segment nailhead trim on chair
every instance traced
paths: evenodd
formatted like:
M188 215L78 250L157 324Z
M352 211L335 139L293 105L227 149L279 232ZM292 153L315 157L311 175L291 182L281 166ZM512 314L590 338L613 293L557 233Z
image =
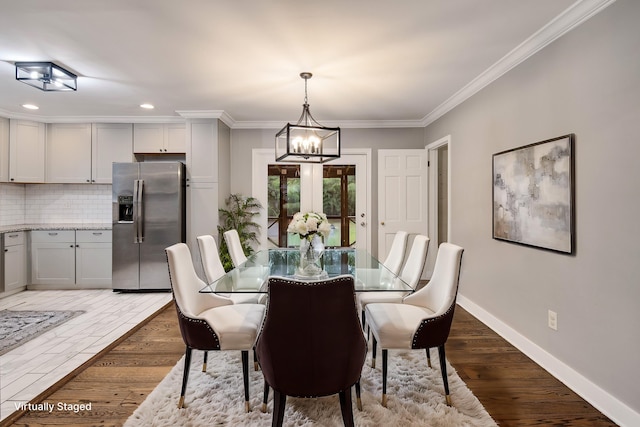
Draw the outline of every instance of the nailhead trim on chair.
M419 346L417 340L420 335L421 330L427 325L434 322L441 320L453 315L453 311L455 308L456 302L455 298L453 302L446 312L441 315L437 317L427 319L423 319L420 324L412 338L412 349L420 349L425 347Z
M207 341L213 339L214 343L213 347L205 346L193 346L192 343L188 343L192 348L200 350L220 350L220 344L218 336L215 332L207 322L201 319L195 319L184 315L179 308L176 302L176 307L180 318L182 321L186 321L190 323L202 325L206 328L211 335L210 337L206 337Z

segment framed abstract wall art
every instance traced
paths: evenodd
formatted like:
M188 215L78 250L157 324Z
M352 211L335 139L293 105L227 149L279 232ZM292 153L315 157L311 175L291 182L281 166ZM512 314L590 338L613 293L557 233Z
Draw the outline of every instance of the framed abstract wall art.
M573 153L574 135L570 134L493 154L493 238L495 239L571 254L574 250L574 174Z

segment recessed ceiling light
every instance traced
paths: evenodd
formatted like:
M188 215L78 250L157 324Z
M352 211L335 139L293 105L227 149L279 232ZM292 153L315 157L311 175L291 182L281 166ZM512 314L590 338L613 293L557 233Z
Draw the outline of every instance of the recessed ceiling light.
M154 109L154 105L153 105L149 103L144 103L140 105L141 108L148 109Z
M26 109L34 110L38 110L40 108L36 105L30 104L23 104L22 107Z

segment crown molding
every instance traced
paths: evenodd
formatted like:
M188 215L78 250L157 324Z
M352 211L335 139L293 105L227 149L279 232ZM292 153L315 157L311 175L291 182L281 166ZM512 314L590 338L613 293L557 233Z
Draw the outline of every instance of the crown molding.
M174 116L151 116L147 117L143 116L43 116L35 114L22 113L18 113L0 109L0 116L5 117L10 119L25 120L44 123L183 123L185 118Z
M224 123L231 128L235 128L236 121L227 113L223 110L178 110L175 112L185 119L220 119Z
M342 120L344 121L323 122L324 125L334 127L339 127L343 129L352 128L407 128L424 127L421 120L380 120L376 121L370 120ZM284 121L276 122L274 121L241 121L236 123L231 127L234 129L280 129L287 123Z
M424 117L420 126L427 126L439 118L521 63L551 43L612 4L616 0L579 0L499 60Z

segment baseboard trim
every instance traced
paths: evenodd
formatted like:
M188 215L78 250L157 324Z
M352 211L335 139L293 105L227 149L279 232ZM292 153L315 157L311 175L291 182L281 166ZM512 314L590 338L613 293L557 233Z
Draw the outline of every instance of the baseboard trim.
M582 375L569 366L552 355L472 301L459 294L457 300L459 305L522 352L609 418L620 426L640 426L640 414Z

